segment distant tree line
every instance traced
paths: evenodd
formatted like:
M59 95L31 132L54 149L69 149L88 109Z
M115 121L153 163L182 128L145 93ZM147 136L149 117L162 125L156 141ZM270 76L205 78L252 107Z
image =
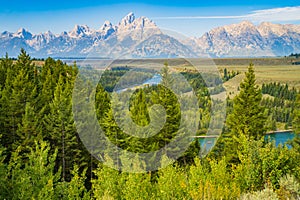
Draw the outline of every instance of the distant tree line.
M288 56L290 57L300 58L298 57L300 57L300 53L292 53Z
M277 98L282 99L293 101L295 101L297 95L297 91L294 87L290 89L288 85L289 84L285 84L285 85L278 83L275 82L271 83L266 83L268 84L263 83L262 86L262 93L264 94L268 94L272 96Z
M32 61L45 61L45 58L31 58ZM8 57L6 58L13 61L17 61L19 59L16 57ZM0 60L3 60L5 58L0 58Z
M267 111L269 126L270 124L269 130L275 130L277 129L276 124L276 122L284 123L286 129L292 126L293 115L292 114L294 111L295 103L298 92L294 87L290 89L288 84L282 84L274 82L271 83L263 84L262 85L262 93L270 95L272 97L266 97L262 99L261 104L266 107L266 113Z

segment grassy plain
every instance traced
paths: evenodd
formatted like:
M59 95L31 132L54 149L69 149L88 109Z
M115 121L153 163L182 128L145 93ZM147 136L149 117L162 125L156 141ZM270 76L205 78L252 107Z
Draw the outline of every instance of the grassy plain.
M227 91L227 95L232 96L238 92L238 87L241 81L244 77L244 73L251 62L254 64L257 81L258 84L274 82L279 82L283 84L287 83L291 87L295 87L300 91L300 65L292 65L296 62L300 62L300 59L289 57L280 57L276 58L230 58L208 59L186 59L182 58L170 59L133 59L115 60L110 63L110 67L118 66L142 67L155 69L159 70L166 61L173 71L195 71L195 65L200 73L210 72L217 73L222 72L225 67L229 71L240 71L241 73L223 84ZM77 65L81 66L81 62L95 67L100 60L82 60L77 62ZM67 64L71 64L75 61L73 61ZM104 65L102 69L106 68Z
M300 90L300 65L272 65L274 66L266 65L254 65L257 82L257 84L261 86L264 83L279 82L283 84L287 83L290 87L294 87ZM239 83L241 82L244 77L244 73L247 69L247 66L243 65L219 65L218 67L219 69L223 69L226 67L229 71L233 70L235 71L239 71L242 73L224 83L224 87L226 88L227 92L227 94L236 94L238 90Z
M291 87L296 87L300 92L300 65L294 65L291 63L299 62L300 59L288 58L227 58L223 59L214 59L210 60L200 59L191 59L191 63L196 66L201 66L197 68L204 72L207 71L218 71L212 68L217 68L219 72L223 72L224 68L227 68L227 71L237 71L241 72L241 73L223 84L226 89L227 93L231 97L238 93L238 87L240 83L244 77L244 72L246 72L248 67L250 63L254 64L255 71L257 82L257 84L261 86L264 83L279 82L283 84L287 83ZM175 69L180 71L185 70L190 71L194 69L194 67L185 63L181 63L181 65L174 66ZM179 64L179 62L176 63Z

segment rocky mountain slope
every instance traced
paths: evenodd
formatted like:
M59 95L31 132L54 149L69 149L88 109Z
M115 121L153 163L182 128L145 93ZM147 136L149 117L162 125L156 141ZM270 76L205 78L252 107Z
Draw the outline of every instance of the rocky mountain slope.
M243 57L272 56L280 56L287 55L294 52L300 52L300 25L284 25L265 22L257 26L248 21L244 21L238 24L234 24L215 28L198 38L190 38L182 41L163 33L157 25L151 20L146 17L142 17L136 18L133 13L128 13L116 26L106 20L98 30L94 30L85 25L76 25L73 30L56 35L49 31L45 33L33 34L23 28L14 33L5 31L0 34L0 55L4 56L6 52L11 56L18 56L20 48L24 48L28 53L34 57L90 57L131 58L136 58L143 57L150 58L165 57L169 58L180 57Z
M246 57L269 56L281 56L288 55L294 52L300 52L300 25L289 25L273 24L265 21L257 26L248 21L244 21L238 24L234 24L215 28L206 33L201 38L194 38L188 41L187 45L191 46L196 53L207 53L215 57Z

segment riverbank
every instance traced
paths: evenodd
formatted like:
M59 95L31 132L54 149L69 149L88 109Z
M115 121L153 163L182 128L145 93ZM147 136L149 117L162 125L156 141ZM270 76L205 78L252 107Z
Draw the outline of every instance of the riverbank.
M271 131L267 132L266 135L280 133L290 133L294 131L291 129L287 129L289 130L283 130Z

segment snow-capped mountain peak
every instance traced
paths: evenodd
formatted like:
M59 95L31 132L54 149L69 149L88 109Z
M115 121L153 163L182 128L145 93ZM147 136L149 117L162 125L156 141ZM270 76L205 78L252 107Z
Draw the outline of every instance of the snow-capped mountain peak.
M259 32L260 32L262 36L266 37L267 36L274 35L281 36L287 33L288 29L283 25L279 24L275 24L268 22L263 22L257 27Z
M113 27L112 23L110 21L106 20L102 26L101 25L100 31L106 30Z
M133 12L131 12L128 14L120 21L119 26L125 26L132 23L135 19L135 16Z
M9 31L5 31L1 33L1 38L9 38L13 37L13 33L7 32Z
M106 20L102 26L101 26L99 31L102 38L105 39L107 38L116 31L116 27L112 25L112 23L111 22Z
M247 32L248 33L253 33L257 32L255 25L249 21L243 21L237 24L235 24L227 25L223 27L226 31L227 32L231 34L236 36Z
M205 34L201 37L190 42L198 45L198 47L193 47L194 51L203 52L218 57L245 57L268 56L277 56L288 55L293 52L300 52L300 25L287 25L275 24L268 22L264 22L257 26L248 21L243 21L237 24L233 24L215 28Z
M43 34L48 37L55 37L55 33L54 35L50 30L47 31Z
M135 18L134 14L131 12L121 20L121 21L116 28L118 37L118 39L122 40L128 36L130 36L130 38L134 40L138 40L145 39L154 34L161 34L161 32L154 22L148 18L147 17L143 17Z
M75 25L75 26L72 31L70 31L68 35L73 38L83 37L89 35L90 35L94 32L86 25Z
M0 54L5 55L6 51L11 56L17 56L21 48L25 48L31 55L37 57L60 56L84 56L95 53L96 56L114 57L125 53L130 54L134 57L164 57L169 56L174 57L179 56L184 57L209 55L215 57L241 57L268 56L277 56L288 55L291 53L300 52L300 25L286 24L275 24L268 22L263 22L257 26L249 21L243 21L239 23L218 27L206 32L203 36L179 41L164 33L160 29L153 21L146 17L137 17L131 12L123 18L115 25L106 20L99 30L92 30L86 25L77 25L70 31L56 35L48 31L46 33L32 34L23 27L14 33L5 31L0 34L0 43L3 48L0 49Z
M22 28L21 27L18 31L13 34L14 37L17 37L27 39L31 39L33 35L28 31L26 29Z

